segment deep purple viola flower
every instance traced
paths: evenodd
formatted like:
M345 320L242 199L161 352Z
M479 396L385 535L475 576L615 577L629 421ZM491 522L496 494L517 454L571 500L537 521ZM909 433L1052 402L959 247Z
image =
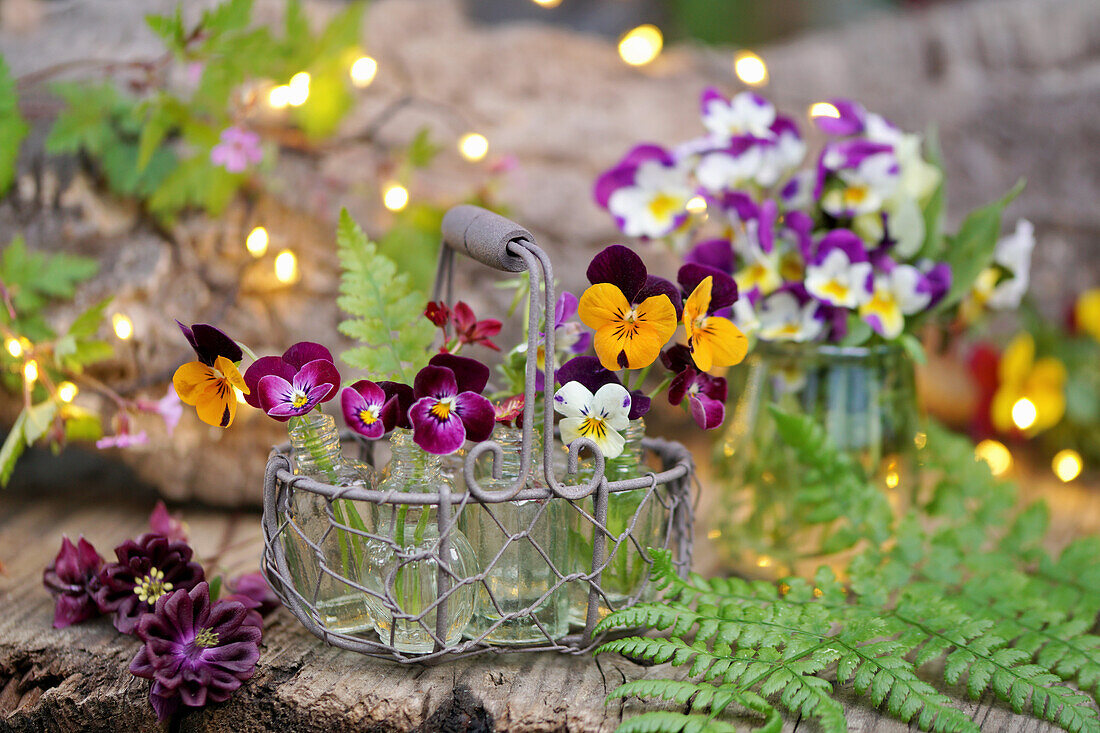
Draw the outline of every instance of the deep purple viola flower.
M678 270L677 280L682 290L683 298L688 298L705 278L712 277L712 290L708 313L730 307L738 300L738 288L732 277L726 273L708 266L692 263L687 263Z
M483 389L488 376L488 368L483 366L485 380L468 365L457 363L458 372L439 364L439 357L448 357L452 360L461 359L467 362L476 361L450 355L438 355L416 375L413 388L416 399L409 412L414 442L427 452L439 455L449 454L459 449L467 439L477 442L489 439L495 423L495 413L492 402L478 393ZM461 386L477 386L476 390L462 390Z
M713 239L698 243L685 255L684 260L686 264L696 264L717 270L731 276L735 271L735 257L732 245L729 239Z
M246 371L243 376L245 383L249 390L245 397L247 403L258 409L263 409L258 392L259 383L263 377L270 375L278 376L290 383L296 374L307 364L314 361L321 360L334 364L331 352L320 344L312 342L299 342L286 350L282 356L267 356L257 359ZM340 387L338 373L331 391L322 402L334 399Z
M226 582L225 588L228 593L218 600L223 601L233 600L241 603L247 608L255 610L263 617L280 606L280 602L261 572L253 572L238 576Z
M574 320L577 314L579 301L573 293L564 290L560 295L555 306L555 349L560 352L568 352L574 354L582 354L591 346L592 334L578 321Z
M192 560L193 551L187 543L170 540L161 534L147 533L135 540L127 540L114 549L119 561L101 567L98 577L100 586L95 593L96 602L103 613L114 613L114 626L122 633L133 633L141 617L152 612L158 598L173 591L190 590L205 579L202 567Z
M371 440L378 439L395 427L397 423L400 401L397 395L388 396L381 386L368 380L361 380L349 387L344 389L341 394L341 405L346 424L355 432Z
M724 378L712 376L698 370L695 366L689 349L682 344L674 346L662 353L661 358L663 364L676 375L670 384L668 391L668 400L671 405L681 405L686 398L688 410L700 428L706 430L717 428L724 422L727 393L727 383Z
M64 628L97 616L101 613L94 596L99 587L98 574L105 561L90 543L81 536L75 546L67 537L63 537L60 550L55 559L43 572L43 583L55 600L54 628Z
M128 668L133 675L153 681L150 701L162 721L182 704L188 707L202 707L211 702L223 702L254 674L262 633L262 620L259 614L237 601L225 600L210 602L208 583L201 582L189 591L177 591L158 597L154 612L144 615L136 631L143 644Z
M460 392L470 391L479 394L486 388L490 374L489 368L478 360L472 358L443 353L433 356L429 361L429 365L443 367L450 370L455 376L457 387ZM418 399L424 395L415 393L414 386L414 398Z
M596 356L578 356L568 361L555 371L555 377L558 383L563 386L574 381L578 382L594 394L603 386L607 384L622 384L615 373L603 367ZM635 420L641 418L650 410L651 400L640 388L630 392L631 402L628 420Z
M940 262L926 267L920 267L925 271L926 285L931 296L931 300L925 308L932 308L942 300L950 289L953 277L951 266L945 262Z
M232 362L239 363L243 357L243 353L239 345L225 333L216 327L206 324L194 324L190 326L186 326L177 320L177 323L183 334L195 352L199 361L208 366L213 366L218 356L223 356Z
M403 383L388 381L380 381L376 383L382 389L386 396L386 401L396 398L397 403L394 427L408 429L413 429L408 416L409 411L415 399L412 387Z
M676 311L678 320L682 315L683 305L679 289L671 282L663 278L649 275L642 259L631 249L622 245L611 245L596 255L587 268L586 275L591 284L608 283L615 285L632 305L641 303L648 298L662 294L668 296Z
M339 387L340 379L338 371L332 362L319 359L302 366L289 381L280 375L267 375L260 379L258 387L261 408L271 417L282 422L308 413L316 406L334 396Z

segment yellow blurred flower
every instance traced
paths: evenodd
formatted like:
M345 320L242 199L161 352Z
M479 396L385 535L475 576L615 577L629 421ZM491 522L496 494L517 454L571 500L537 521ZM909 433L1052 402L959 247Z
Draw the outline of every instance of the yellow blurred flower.
M1076 303L1075 310L1075 320L1080 329L1100 342L1100 288L1095 288L1081 294Z
M1067 376L1065 364L1053 357L1035 358L1035 341L1029 333L1022 333L1013 340L1003 354L998 367L1000 383L991 405L991 416L994 427L1003 434L1016 427L1032 436L1058 424L1064 415L1066 406L1065 387Z

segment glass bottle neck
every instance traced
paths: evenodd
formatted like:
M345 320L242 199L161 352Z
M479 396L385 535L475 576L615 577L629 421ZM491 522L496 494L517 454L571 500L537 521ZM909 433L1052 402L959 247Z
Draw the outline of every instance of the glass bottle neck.
M329 481L334 482L342 466L341 444L334 418L319 412L311 412L305 415L292 418L288 423L288 430L296 472L305 475L317 475Z
M413 440L412 432L406 429L395 429L390 436L391 458L389 474L386 484L401 491L410 492L434 492L447 480L444 473L443 456L431 454L417 446Z
M641 462L644 456L644 450L642 445L642 441L645 436L645 426L644 419L641 418L631 421L626 429L621 432L625 442L622 454L617 459L611 459L617 462L630 462L637 463Z

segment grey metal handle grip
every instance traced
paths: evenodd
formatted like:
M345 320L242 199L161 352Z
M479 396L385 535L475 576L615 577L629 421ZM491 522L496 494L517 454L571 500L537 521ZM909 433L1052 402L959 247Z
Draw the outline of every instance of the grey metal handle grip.
M507 251L509 243L522 239L534 243L535 239L531 233L511 220L483 208L472 205L459 205L448 210L442 220L442 232L444 244L455 250L496 269L508 272L521 272L527 269L523 259Z

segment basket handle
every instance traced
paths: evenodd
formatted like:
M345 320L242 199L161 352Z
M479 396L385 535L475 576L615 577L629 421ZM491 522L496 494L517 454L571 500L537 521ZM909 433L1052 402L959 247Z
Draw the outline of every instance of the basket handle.
M514 222L489 210L473 205L459 205L448 210L442 220L442 237L445 245L493 268L507 272L519 273L528 269L522 258L509 251L509 244L521 240L534 243L535 239L531 233Z

